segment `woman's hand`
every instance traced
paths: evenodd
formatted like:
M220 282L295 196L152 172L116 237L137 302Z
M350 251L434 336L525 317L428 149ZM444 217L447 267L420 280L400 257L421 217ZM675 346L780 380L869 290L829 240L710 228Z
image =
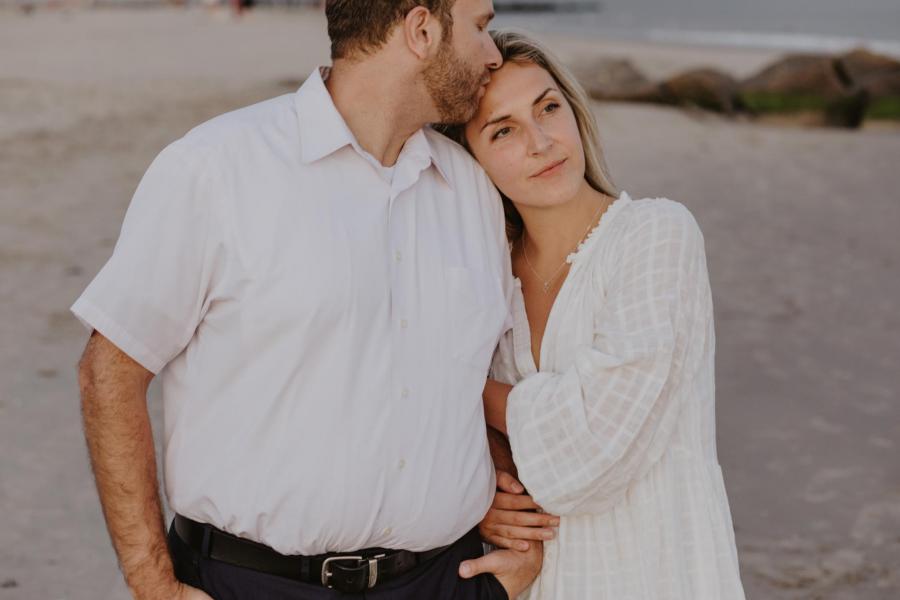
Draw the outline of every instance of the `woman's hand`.
M542 542L554 538L556 534L555 528L559 523L559 517L541 512L533 512L542 510L525 491L524 487L508 473L497 470L497 483L498 489L491 507L479 525L479 532L485 541L498 547L523 551L527 551L531 546L528 540Z

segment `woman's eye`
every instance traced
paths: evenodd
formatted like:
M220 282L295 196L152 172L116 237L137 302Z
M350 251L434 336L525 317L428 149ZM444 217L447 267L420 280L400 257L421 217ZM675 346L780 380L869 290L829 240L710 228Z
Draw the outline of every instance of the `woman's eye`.
M544 107L544 111L547 112L555 112L560 106L558 103L554 102L550 102Z
M505 127L498 129L494 134L493 133L492 140L500 139L498 138L504 137L509 133L510 129L509 127Z

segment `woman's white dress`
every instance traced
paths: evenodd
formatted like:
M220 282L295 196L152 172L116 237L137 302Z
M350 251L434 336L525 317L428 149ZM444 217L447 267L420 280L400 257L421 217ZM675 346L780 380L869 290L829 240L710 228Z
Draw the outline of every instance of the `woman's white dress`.
M550 313L540 353L540 372L535 369L520 280L514 280L514 327L504 335L493 360L492 378L514 385L508 399L507 420L510 441L520 480L544 511L562 516L556 539L546 542L541 575L520 598L532 600L743 600L731 515L716 451L714 400L714 341L713 311L702 235L691 213L682 205L666 199L633 200L623 191L575 253L568 257L571 267Z

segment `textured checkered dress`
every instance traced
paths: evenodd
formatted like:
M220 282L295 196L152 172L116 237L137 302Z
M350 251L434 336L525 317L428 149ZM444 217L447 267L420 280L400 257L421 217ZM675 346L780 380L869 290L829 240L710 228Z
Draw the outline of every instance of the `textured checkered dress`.
M732 522L715 444L713 311L702 235L691 213L682 205L666 199L633 200L623 192L574 254L568 258L572 266L548 318L537 372L531 353L530 334L519 279L513 296L514 327L503 336L493 361L492 377L515 386L508 399L507 422L513 454L523 484L546 511L562 516L558 538L545 544L543 573L520 598L550 600L743 600Z

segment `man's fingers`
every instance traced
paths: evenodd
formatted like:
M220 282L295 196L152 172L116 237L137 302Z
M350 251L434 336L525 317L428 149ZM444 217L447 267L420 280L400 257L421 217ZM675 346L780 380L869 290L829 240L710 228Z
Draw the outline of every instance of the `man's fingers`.
M467 579L483 573L496 573L501 570L504 565L502 560L499 556L499 552L491 552L479 558L465 561L460 564L459 571L460 577Z
M510 473L503 471L497 471L497 487L505 492L513 494L521 494L524 490L524 486L513 477Z

